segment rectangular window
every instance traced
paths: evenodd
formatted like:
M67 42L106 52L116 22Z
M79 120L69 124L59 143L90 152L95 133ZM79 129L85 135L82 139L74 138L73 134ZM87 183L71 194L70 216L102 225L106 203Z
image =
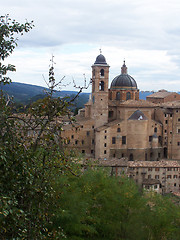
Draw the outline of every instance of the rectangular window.
M155 171L159 171L159 168L155 168Z
M115 144L116 142L116 137L112 137L112 144Z
M109 118L113 117L113 111L109 111Z
M149 169L148 167L148 171L152 171L152 170L151 166Z
M86 134L88 137L90 134L90 132L88 130Z
M148 179L151 179L151 175L148 175Z
M172 171L172 168L167 168L167 171Z
M78 140L76 140L75 142L76 146L78 144Z
M152 136L149 136L149 142L153 141L152 140Z
M104 150L104 154L106 154L106 150Z
M177 145L180 146L180 142L177 142Z
M105 134L104 139L107 139L107 136Z
M72 140L74 137L74 135L71 135Z
M84 140L82 140L82 146L84 144Z
M104 147L108 146L106 145L108 144L104 143Z
M95 153L94 152L94 150L91 150L91 154Z
M171 179L171 175L167 175L167 179Z
M180 129L178 129L178 133L180 133Z
M159 179L159 175L155 175L155 179Z
M82 150L83 155L85 152L85 150Z
M179 176L175 175L173 177L174 179L178 179L176 178Z
M126 136L122 136L122 144L126 144Z
M94 144L94 139L92 139L92 144Z
M165 120L165 124L168 124L168 120Z

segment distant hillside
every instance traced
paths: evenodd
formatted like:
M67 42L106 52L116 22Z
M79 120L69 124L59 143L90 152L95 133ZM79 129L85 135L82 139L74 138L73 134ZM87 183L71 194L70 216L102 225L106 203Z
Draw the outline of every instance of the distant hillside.
M13 82L13 83L3 86L5 85L2 85L0 86L2 90L6 92L11 96L13 96L14 101L20 103L24 104L28 104L31 102L35 101L44 97L45 96L45 92L49 90L48 89L43 87L34 85L21 83ZM81 93L78 97L78 99L74 102L75 107L82 108L89 98L89 93ZM71 98L78 93L75 91L57 91L54 95L54 97L63 97L67 96Z
M42 98L45 96L45 92L49 90L48 89L43 87L34 85L21 83L14 82L8 85L0 85L0 88L4 90L6 92L11 96L13 96L15 102L24 104L26 105L32 102ZM81 108L83 108L85 103L87 103L89 98L89 94L91 93L81 93L74 103L74 107ZM54 95L54 97L63 97L67 96L71 98L78 93L76 92L78 91L57 91ZM155 92L147 91L141 91L139 94L139 98L145 100L147 96Z

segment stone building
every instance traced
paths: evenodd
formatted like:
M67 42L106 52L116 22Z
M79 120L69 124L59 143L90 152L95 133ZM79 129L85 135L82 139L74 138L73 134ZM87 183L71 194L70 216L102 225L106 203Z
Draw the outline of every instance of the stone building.
M177 161L164 160L156 161L128 161L124 158L121 159L101 160L98 162L98 166L103 167L109 168L110 175L119 176L124 174L135 180L135 181L139 186L148 190L153 190L159 193L176 193L180 192L180 163Z
M92 92L89 101L85 104L85 108L80 110L76 117L76 121L73 125L65 125L61 136L66 139L66 147L71 149L74 148L80 153L84 154L88 157L98 159L119 159L124 157L131 161L135 160L142 161L157 161L164 158L177 160L180 159L180 101L173 101L179 99L179 94L174 93L169 95L164 92L160 92L164 97L162 102L139 100L139 91L135 79L128 74L127 67L124 60L121 70L121 73L112 80L109 88L109 67L104 56L100 53L92 66ZM166 102L167 99L172 102Z
M173 101L180 100L180 95L178 93L174 92L169 92L165 90L159 90L159 91L150 95L146 97L147 101L149 101L155 103L163 103Z

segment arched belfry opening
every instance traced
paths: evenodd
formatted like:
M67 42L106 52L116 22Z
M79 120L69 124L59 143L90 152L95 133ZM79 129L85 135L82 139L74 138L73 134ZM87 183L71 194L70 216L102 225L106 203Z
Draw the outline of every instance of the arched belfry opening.
M104 77L104 69L101 69L100 72L100 77Z
M100 81L99 85L99 89L100 91L104 91L104 81Z

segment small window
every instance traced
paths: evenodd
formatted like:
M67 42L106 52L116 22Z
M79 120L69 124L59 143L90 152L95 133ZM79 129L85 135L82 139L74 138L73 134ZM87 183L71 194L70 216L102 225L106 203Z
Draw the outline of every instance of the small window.
M122 159L124 157L124 153L122 153Z
M95 96L93 96L93 105L95 102Z
M75 140L75 144L77 145L78 144L78 140Z
M113 117L113 111L109 111L109 118Z
M116 144L116 137L112 137L112 144Z
M159 171L159 168L155 168L155 171Z
M82 145L84 145L84 140L81 141Z
M94 144L94 139L92 139L92 144Z
M178 129L178 133L180 133L180 129Z
M121 132L121 129L119 128L117 128L117 132Z
M104 147L108 146L106 145L108 144L104 143Z
M149 136L149 142L153 141L152 140L152 136Z
M85 150L82 150L83 155L85 152Z
M129 156L129 161L133 161L134 159L132 152Z
M126 100L132 99L131 98L131 94L132 93L128 92L126 94Z
M149 169L148 167L148 171L152 171L152 170L151 166Z
M174 183L174 187L176 187L176 183Z
M106 150L104 150L104 154L106 154Z
M168 124L168 120L165 120L165 124Z
M171 179L171 175L167 175L167 179Z
M88 137L90 134L90 132L88 130L86 134L87 134Z
M120 92L117 92L116 95L116 100L120 100Z
M155 175L155 179L159 179L159 175Z
M180 142L177 142L177 145L180 146Z
M105 134L104 139L107 139L107 136Z
M151 179L151 175L148 175L148 179Z
M157 132L157 128L155 126L154 131L156 134Z
M122 144L126 144L126 136L122 136Z
M91 154L95 153L94 152L94 150L91 150Z
M71 135L71 138L74 139L74 135Z
M178 179L176 178L179 176L175 175L173 177L174 179Z

